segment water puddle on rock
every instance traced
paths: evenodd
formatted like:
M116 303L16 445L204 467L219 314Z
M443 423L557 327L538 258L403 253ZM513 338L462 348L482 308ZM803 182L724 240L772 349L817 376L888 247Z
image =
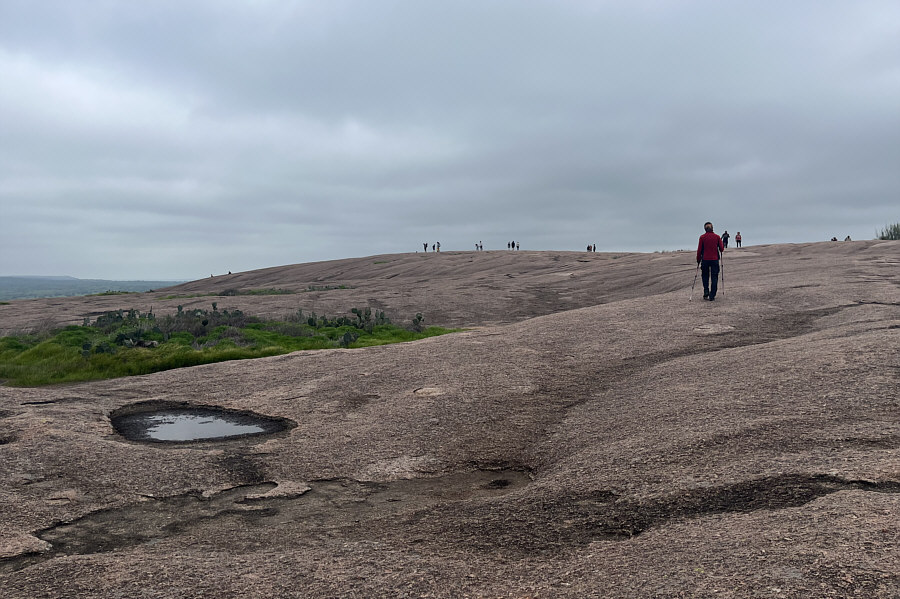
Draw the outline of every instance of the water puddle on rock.
M193 406L185 404L168 404L157 402L148 402L124 407L110 415L110 419L116 431L130 440L155 443L181 443L224 440L276 433L292 427L293 423L286 420L252 413L227 410L210 406Z
M189 411L185 412L166 412L146 417L147 424L146 435L150 440L159 441L171 441L178 442L204 440L254 434L265 433L265 428L258 425L238 423L225 416L211 416L201 415Z

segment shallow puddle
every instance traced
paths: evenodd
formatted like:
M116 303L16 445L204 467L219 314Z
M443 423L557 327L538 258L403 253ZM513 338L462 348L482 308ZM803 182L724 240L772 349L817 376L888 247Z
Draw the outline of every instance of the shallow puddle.
M293 423L284 420L246 412L231 411L210 406L192 406L184 404L170 404L149 403L127 406L111 415L110 419L116 431L132 441L163 443L181 443L224 440L276 433L291 427Z

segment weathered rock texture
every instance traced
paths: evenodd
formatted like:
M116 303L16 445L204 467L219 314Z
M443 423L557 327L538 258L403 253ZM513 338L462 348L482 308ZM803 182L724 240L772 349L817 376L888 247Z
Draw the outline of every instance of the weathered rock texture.
M202 280L152 294L23 301L0 307L0 329L5 332L80 320L115 307L172 312L177 304L277 315L301 309L336 315L362 305L384 310L398 323L422 311L428 323L468 327L468 331L408 344L357 350L319 351L176 370L143 377L37 389L0 388L0 587L6 598L75 597L900 597L900 242L873 241L749 247L726 252L724 290L713 304L689 295L695 272L693 253L637 254L502 252L391 255L275 268ZM111 429L108 414L126 404L153 399L214 405L290 419L298 425L283 436L172 447L126 442ZM348 287L283 295L159 299L165 296L278 287L298 291L343 285Z

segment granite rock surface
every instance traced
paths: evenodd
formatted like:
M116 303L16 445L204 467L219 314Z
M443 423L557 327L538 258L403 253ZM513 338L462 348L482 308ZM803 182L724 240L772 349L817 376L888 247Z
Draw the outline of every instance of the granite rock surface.
M871 241L761 246L726 250L723 283L715 303L703 301L692 251L650 254L501 251L388 255L279 267L206 279L155 292L122 296L15 301L0 307L0 334L70 323L117 308L175 312L176 306L243 310L250 315L277 316L301 309L334 315L368 305L402 324L421 311L429 324L465 328L462 332L405 344L350 350L324 350L209 365L99 382L38 388L0 387L0 587L5 598L105 597L900 597L900 242ZM108 415L130 404L158 400L249 411L297 423L284 435L172 446L129 442L114 432ZM294 291L283 295L208 295L274 288Z

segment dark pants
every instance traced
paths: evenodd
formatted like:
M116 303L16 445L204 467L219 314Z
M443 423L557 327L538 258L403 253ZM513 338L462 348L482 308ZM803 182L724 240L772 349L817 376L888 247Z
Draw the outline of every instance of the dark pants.
M715 297L717 291L717 287L719 272L719 260L701 260L701 275L704 291L704 296Z

